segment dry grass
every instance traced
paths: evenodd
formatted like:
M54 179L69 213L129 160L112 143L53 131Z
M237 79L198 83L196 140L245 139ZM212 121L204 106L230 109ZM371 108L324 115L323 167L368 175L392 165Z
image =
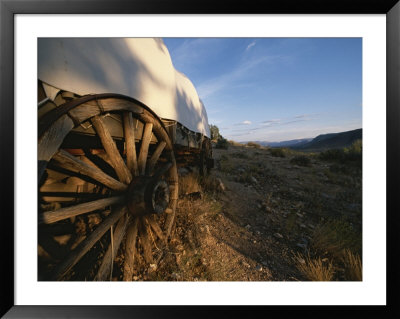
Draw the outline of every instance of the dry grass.
M189 174L179 178L179 191L180 195L184 195L201 191L200 180L199 176L196 174Z
M362 262L360 257L358 254L354 254L348 249L346 249L344 253L343 261L345 268L345 275L347 280L352 281L362 281Z
M346 249L350 249L353 251L361 251L361 242L360 235L348 222L341 220L332 220L317 227L314 232L311 243L312 248L322 254L328 254L334 258L338 259L342 259Z
M301 273L309 280L314 281L331 281L334 275L334 268L332 263L328 259L325 263L320 257L316 258L311 258L309 255L305 256L298 254L294 256L295 263L296 261L296 266Z

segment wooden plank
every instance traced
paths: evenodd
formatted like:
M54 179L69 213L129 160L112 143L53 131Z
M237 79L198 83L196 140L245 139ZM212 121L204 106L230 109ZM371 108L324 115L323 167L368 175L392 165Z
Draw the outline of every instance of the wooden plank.
M55 154L53 158L58 166L77 173L90 177L95 180L112 189L118 191L122 191L126 190L127 186L111 177L100 170L86 163L63 150L60 150Z
M77 248L71 252L69 256L62 262L58 265L56 267L52 276L54 280L60 280L93 246L104 234L122 215L126 213L126 208L125 206L113 212L88 236L85 240L81 242Z
M150 141L151 141L153 124L151 123L146 123L143 134L138 162L139 173L140 175L144 175L146 166L148 152Z
M41 214L39 220L39 224L45 223L46 224L50 224L65 219L82 214L103 208L117 203L121 203L124 199L124 196L115 196L111 197L88 202L68 207L61 208L53 211L48 211Z
M134 259L137 253L136 246L138 230L138 226L139 218L136 217L133 222L128 229L125 244L125 254L123 278L124 281L131 281L134 271Z
M157 162L160 156L166 145L166 143L165 141L161 141L158 145L156 149L152 155L147 166L146 170L146 174L149 175L151 174L154 169L155 165Z
M129 215L123 215L118 222L113 235L113 248L111 244L110 244L103 258L101 265L95 278L96 281L103 281L107 280L111 270L111 266L115 258L118 251L120 245L125 234L126 230L129 220Z
M115 170L120 181L128 185L132 179L132 176L130 172L120 154L112 137L102 119L100 116L96 116L91 119L92 124L95 128L98 135L108 156L109 157L113 167Z
M139 175L137 159L135 143L135 126L134 128L132 113L130 112L124 112L123 116L124 128L124 133L126 144L127 160L127 164L128 168L134 176L138 176Z

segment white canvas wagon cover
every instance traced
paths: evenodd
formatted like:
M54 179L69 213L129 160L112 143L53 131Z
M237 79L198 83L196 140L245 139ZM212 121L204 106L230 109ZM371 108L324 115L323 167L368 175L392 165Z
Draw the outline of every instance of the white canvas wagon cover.
M168 51L162 39L144 38L39 38L38 43L38 78L47 85L81 95L107 93L118 93L134 98L151 108L160 118L177 121L192 131L204 134L205 136L210 137L207 114L205 108L192 83L186 76L175 69Z

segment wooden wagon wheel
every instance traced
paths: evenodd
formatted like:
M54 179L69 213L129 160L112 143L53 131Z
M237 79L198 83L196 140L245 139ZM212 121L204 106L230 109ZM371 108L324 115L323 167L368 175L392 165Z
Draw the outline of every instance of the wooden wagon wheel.
M176 203L178 196L178 176L172 143L162 123L154 113L135 100L119 95L103 94L87 96L73 100L51 111L39 120L38 160L39 164L39 254L47 258L47 264L39 263L39 270L45 280L83 280L77 273L87 266L89 274L84 279L101 280L110 280L115 259L119 255L124 280L132 280L137 262L147 266L157 263L168 240L175 218ZM57 245L53 240L57 232L64 236L66 243ZM57 246L55 256L50 253L52 246ZM90 254L99 254L93 258L82 261ZM70 232L65 235L67 228Z

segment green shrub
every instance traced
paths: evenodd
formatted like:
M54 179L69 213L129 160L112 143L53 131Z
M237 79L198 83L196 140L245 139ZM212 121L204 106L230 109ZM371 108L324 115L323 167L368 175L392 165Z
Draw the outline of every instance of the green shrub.
M216 144L216 148L219 149L228 149L229 145L229 143L225 138L221 137L220 140L219 138Z
M282 148L271 148L270 150L270 154L275 157L286 157L286 150Z
M309 157L302 155L298 155L291 159L290 163L301 166L311 166L311 161Z
M248 142L247 145L248 147L261 148L261 145L257 143L253 142Z

